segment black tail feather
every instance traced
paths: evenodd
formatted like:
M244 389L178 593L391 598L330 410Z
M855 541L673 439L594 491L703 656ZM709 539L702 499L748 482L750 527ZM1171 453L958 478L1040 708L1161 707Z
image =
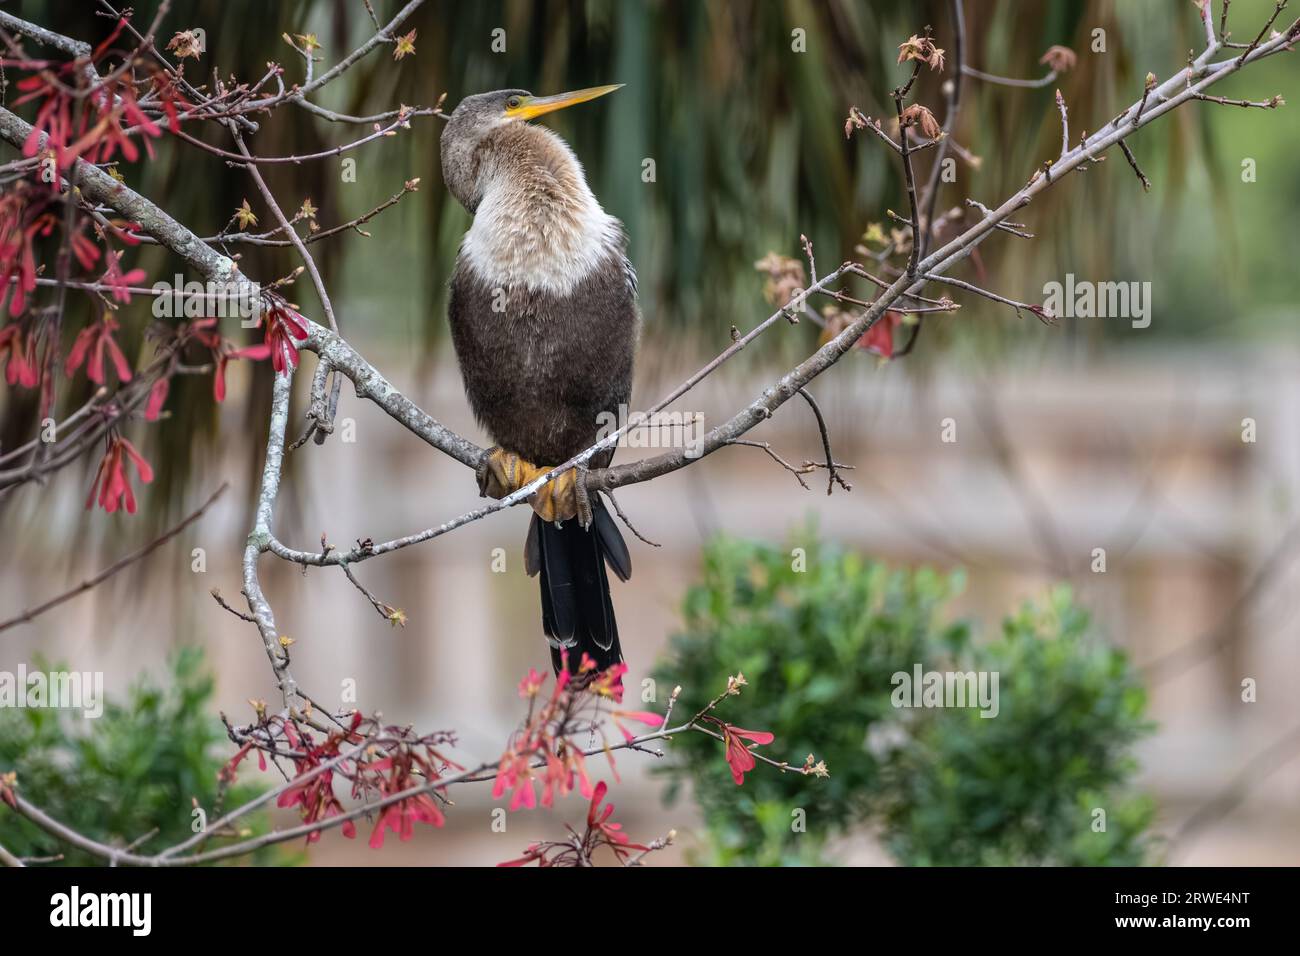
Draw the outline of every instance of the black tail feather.
M630 555L626 543L613 519L603 504L596 502L597 506L593 508L593 517L592 532L598 537L603 556L609 566L622 581L629 580L632 572Z
M540 574L543 627L551 648L552 663L557 674L562 667L562 652L567 650L573 670L586 652L602 670L623 660L605 566L606 562L623 581L631 575L630 557L625 542L602 502L593 500L593 527L584 530L575 519L558 526L533 515L525 548L525 563L528 574Z

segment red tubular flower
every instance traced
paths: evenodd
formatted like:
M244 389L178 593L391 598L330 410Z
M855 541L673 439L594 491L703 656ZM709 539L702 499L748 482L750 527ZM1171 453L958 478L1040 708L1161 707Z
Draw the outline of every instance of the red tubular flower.
M168 129L175 130L179 128L181 122L180 109L188 109L190 105L179 92L172 76L160 73L156 75L154 80L155 92L169 123Z
M156 421L160 415L169 391L169 378L163 377L156 381L151 388L144 415L146 421Z
M108 449L99 466L85 505L86 509L90 509L96 501L96 493L98 489L98 504L108 513L114 513L124 500L127 513L134 514L136 510L136 501L126 473L126 460L133 462L140 480L147 484L153 480L153 469L128 440L116 436L110 441Z
M344 813L343 805L333 791L333 770L327 770L308 780L290 787L277 798L277 806L284 808L298 807L304 823L320 822ZM356 837L355 824L349 820L340 825L343 833L349 839ZM302 777L319 762L314 759L310 761L297 762ZM306 840L308 844L318 842L321 836L321 830L314 830L308 834Z
M101 278L101 282L109 286L112 297L120 303L129 303L131 299L130 285L143 282L147 276L145 270L139 268L123 273L120 267L120 253L110 254L106 261L106 271Z
M230 784L236 780L238 768L254 745L250 742L244 744L240 749L218 772L218 781L224 784Z
M872 352L886 359L893 358L893 330L903 322L902 314L892 311L888 311L856 342L856 347Z
M265 344L269 349L273 367L277 373L284 373L289 366L297 367L299 360L298 351L292 340L304 340L309 336L305 320L280 300L274 300L265 318Z
M587 823L589 827L596 826L599 806L608 792L608 786L603 780L596 787L591 799L588 812ZM608 818L613 812L614 808L612 804L606 807L603 814L600 818L602 821Z
M536 806L536 795L533 775L527 757L517 757L516 763L512 796L509 810L513 812L523 807L533 810Z
M446 822L444 816L431 796L427 794L419 794L391 805L385 809L370 838L369 845L374 849L382 848L386 831L391 830L398 834L401 841L409 841L413 836L413 826L415 822L423 822L439 828Z
M498 771L494 780L492 795L493 799L500 799L508 789L514 785L516 775L514 770L515 762L515 753L508 749L503 755L498 767Z
M44 149L53 151L56 163L60 170L66 169L75 157L67 148L73 135L72 124L72 99L43 72L22 79L15 85L20 95L14 102L15 107L34 99L43 98L30 133L23 146L23 155L29 158L36 156L42 149L42 137L45 136ZM40 60L23 65L35 69L45 66Z
M10 387L16 385L26 388L33 388L39 383L40 373L35 354L35 336L30 336L25 346L22 329L17 323L11 323L0 330L0 358L6 363L5 380Z
M161 130L138 106L134 89L126 84L118 84L110 94L106 91L97 92L96 96L101 99L100 106L104 115L100 122L98 130L92 130L88 137L96 137L98 147L98 162L103 162L111 158L119 150L127 161L134 162L139 158L138 150L119 122L119 118L125 121L128 127L137 128L146 135L143 141L148 157L153 158L154 154L150 137L155 138L161 136Z
M556 790L562 795L568 792L571 788L573 775L555 754L548 752L546 756L546 769L543 781L543 793L541 799L541 806L548 808L552 807Z
M91 382L102 385L104 381L104 361L106 351L112 360L121 382L129 382L132 376L129 363L113 338L113 334L120 326L110 314L105 313L102 322L90 325L79 333L65 363L65 374L70 378L90 355L86 373Z
M91 163L108 162L118 151L129 161L135 161L140 153L122 124L144 133L146 150L153 155L149 138L161 136L161 128L139 107L135 78L113 75L106 78L85 101L87 106L75 120L73 106L79 73L86 65L86 60L80 58L62 63L28 60L6 60L3 65L37 72L19 81L16 86L20 94L13 105L35 100L41 101L32 131L23 147L24 155L30 158L43 151L51 153L59 170L66 170L80 157ZM180 100L172 84L158 82L155 75L155 92L170 120L175 123L179 118L176 108ZM91 55L90 62L95 63L104 56L120 34L125 21L120 19L116 29Z
M601 847L608 847L622 863L626 864L633 850L645 853L661 848L664 844L646 845L632 842L623 831L621 824L609 821L615 809L613 805L601 806L608 790L607 785L601 782L592 794L587 816L586 831L581 834L570 828L571 838L563 841L536 842L529 845L521 857L499 863L498 867L522 867L536 862L540 867L561 866L591 866L593 853Z
M293 760L297 775L293 783L276 799L279 807L297 807L304 823L320 822L345 813L344 807L334 791L333 783L335 770L332 768L316 772L321 765L338 756L342 735L333 732L320 744L308 733L299 734L291 721L281 720L281 726L285 738L294 749L300 752ZM345 837L352 838L357 834L354 822L348 819L340 827ZM320 840L322 831L314 830L307 834L306 842L310 844Z
M72 251L83 268L87 270L93 269L101 256L101 251L94 241L83 234L82 230L85 220L83 220L71 237L70 243Z
M576 777L579 783L579 792L585 797L590 798L595 792L586 771L584 754L576 748L568 748L565 760L569 773L569 787L572 788L572 780Z
M497 864L498 867L522 867L534 862L544 867L550 865L546 858L543 845L539 843L535 843L528 846L523 857ZM1 791L0 796L4 795Z
M444 826L445 818L432 796L427 793L420 793L392 804L385 808L371 835L369 846L374 849L382 848L386 832L391 829L403 842L413 838L415 822L423 822L438 828ZM415 761L409 753L387 757L358 769L366 771L387 770L387 774L381 777L376 784L381 794L390 796L411 788L417 782L426 778L413 775L412 768Z
M214 375L214 397L217 402L223 402L226 395L226 388L225 375L227 364L230 360L243 358L256 361L268 358L271 353L269 346L261 344L240 349L230 350L221 350L216 353L216 369Z
M28 297L36 288L37 266L33 245L36 237L49 235L56 225L57 219L45 210L49 199L35 193L25 183L21 182L0 196L0 309L8 302L10 315L16 318L24 312Z
M530 668L529 672L521 681L519 685L519 697L526 699L537 696L545 679L544 675L534 668Z
M664 717L656 713L645 711L628 711L616 710L611 712L611 718L628 742L634 741L635 735L624 726L620 719L635 720L653 729L661 727L664 721Z
M594 678L589 688L592 693L612 700L617 703L622 703L623 689L622 678L628 669L626 663L620 663L611 666Z
M18 317L25 309L27 296L36 288L36 267L35 258L31 245L31 234L24 230L7 228L8 224L0 218L0 309L11 299L10 290L12 286L11 316ZM12 281L16 275L17 281Z
M747 730L724 724L723 733L726 759L736 785L742 785L744 781L744 774L756 767L756 760L744 741L748 740L756 744L770 744L774 739L774 735L767 732Z
M263 360L271 356L270 346L264 343L235 350L225 341L217 330L219 320L215 318L205 318L192 323L181 332L182 337L192 339L210 350L214 361L215 369L213 383L214 398L218 402L223 402L227 394L225 375L228 362L235 359L246 359L254 361Z
M492 794L494 799L499 799L509 790L512 794L509 809L512 813L523 807L534 809L537 804L535 782L530 763L530 755L509 750L502 757L494 783Z
M615 809L612 804L605 806L601 811L600 806L607 792L607 786L603 781L597 785L590 804L587 821L589 830L597 831L595 835L613 850L620 860L624 859L630 850L647 851L648 847L641 844L632 843L627 835L623 833L621 824L608 822Z

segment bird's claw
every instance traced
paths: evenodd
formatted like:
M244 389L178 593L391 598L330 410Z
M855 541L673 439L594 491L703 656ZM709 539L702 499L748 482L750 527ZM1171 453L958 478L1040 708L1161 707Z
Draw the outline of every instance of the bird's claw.
M590 499L586 486L587 469L583 466L576 466L561 473L530 498L533 509L544 521L559 523L576 517L583 528L590 528L593 519ZM536 467L535 478L548 473L554 466Z
M577 466L561 473L531 496L529 500L535 512L546 522L562 522L576 517L584 528L590 527L592 520L592 507L586 485L587 467ZM504 498L551 471L554 466L539 466L499 447L493 447L486 452L476 471L481 497Z
M518 455L507 452L499 446L494 446L486 450L476 469L476 474L480 497L503 498L520 487L521 483L517 481L518 466L521 461Z

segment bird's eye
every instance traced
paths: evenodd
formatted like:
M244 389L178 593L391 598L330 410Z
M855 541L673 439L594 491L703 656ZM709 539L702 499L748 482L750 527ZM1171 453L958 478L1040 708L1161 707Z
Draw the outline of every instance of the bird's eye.
M513 110L518 109L522 103L521 97L516 95L509 97L506 103L508 109Z

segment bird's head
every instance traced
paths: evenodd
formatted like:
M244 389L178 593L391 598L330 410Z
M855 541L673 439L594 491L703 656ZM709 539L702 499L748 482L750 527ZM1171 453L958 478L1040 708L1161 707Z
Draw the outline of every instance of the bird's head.
M444 179L452 194L472 211L481 199L480 166L483 158L479 147L490 134L505 125L526 122L546 114L597 98L621 88L622 83L583 89L549 96L537 96L526 90L516 89L499 90L465 97L454 110L441 136L441 150Z

